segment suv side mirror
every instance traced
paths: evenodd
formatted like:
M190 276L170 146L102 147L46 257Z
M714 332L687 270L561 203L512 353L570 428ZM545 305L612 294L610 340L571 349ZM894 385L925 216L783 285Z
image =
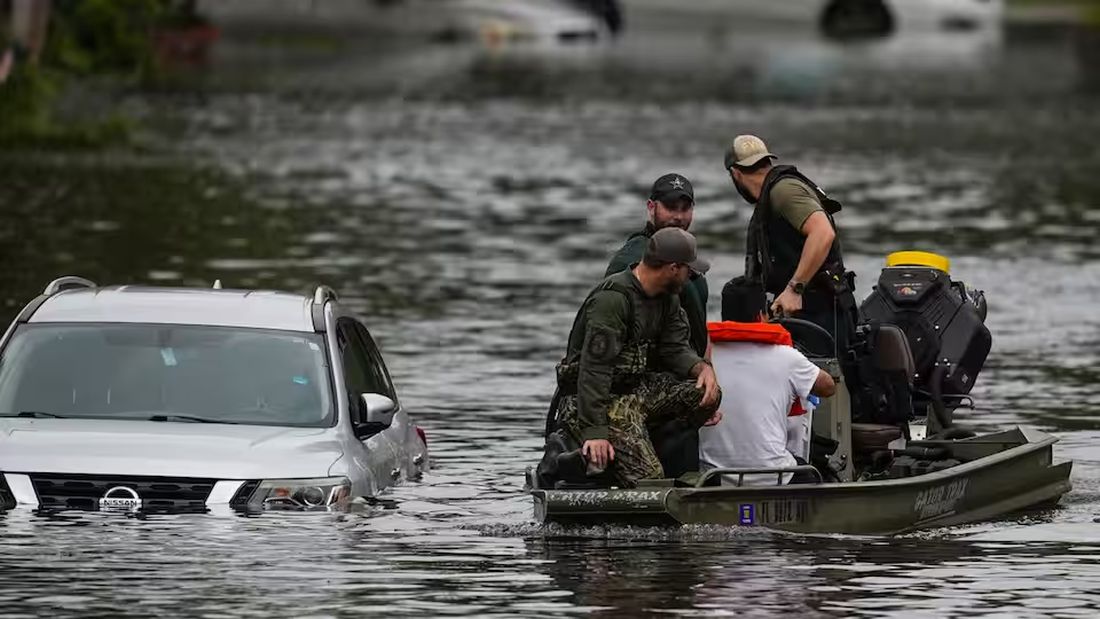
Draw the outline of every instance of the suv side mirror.
M395 402L390 398L384 395L376 393L365 393L361 395L361 402L365 412L364 424L378 426L387 427L391 424L397 408Z

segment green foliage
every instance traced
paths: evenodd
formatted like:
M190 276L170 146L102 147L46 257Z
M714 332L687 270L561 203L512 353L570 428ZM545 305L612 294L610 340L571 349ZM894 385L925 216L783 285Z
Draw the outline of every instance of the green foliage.
M52 112L53 103L64 81L63 76L56 72L24 63L18 65L5 83L0 86L0 144L7 146L45 146L69 148L86 148L124 141L129 137L130 124L123 119L115 117L93 120L58 120Z
M56 2L44 59L46 65L59 70L80 75L110 73L140 76L154 67L151 34L153 27L169 13L169 4L164 0L69 0Z
M118 118L102 119L90 122L86 120L60 120L51 113L54 101L69 80L104 75L140 82L147 82L158 77L152 34L158 25L177 22L180 8L170 0L55 0L52 5L46 45L37 67L20 61L6 83L0 85L0 143L18 143L84 147L126 139L130 124Z
M1010 7L1036 7L1051 8L1066 7L1076 9L1085 23L1092 26L1096 26L1100 25L1100 0L1009 0Z
M51 90L50 84L39 76L22 78L26 83L14 85L20 91L14 98L0 97L0 118L4 119L0 124L0 145L7 147L46 147L62 149L88 149L127 141L132 131L132 122L117 116L92 121L82 120L58 120L49 113L51 98L40 93ZM6 84L3 92L7 95L8 89Z
M1100 3L1094 3L1085 10L1085 18L1088 23L1094 26L1100 26Z
M10 137L18 133L34 133L46 130L50 124L48 108L56 89L52 81L35 68L18 64L2 87L2 95L0 101L0 139Z

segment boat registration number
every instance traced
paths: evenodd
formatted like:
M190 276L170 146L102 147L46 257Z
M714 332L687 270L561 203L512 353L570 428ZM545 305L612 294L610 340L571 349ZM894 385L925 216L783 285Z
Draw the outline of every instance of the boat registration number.
M744 525L767 525L798 524L805 523L809 515L809 502L805 500L772 500L741 504L739 511L739 524Z

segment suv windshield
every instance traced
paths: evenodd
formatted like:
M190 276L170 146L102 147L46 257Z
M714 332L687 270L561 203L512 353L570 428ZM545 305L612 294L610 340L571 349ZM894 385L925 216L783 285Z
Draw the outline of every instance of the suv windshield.
M332 401L322 337L315 334L217 327L131 324L21 324L0 359L0 416L148 419L156 421L207 421L227 423L315 427L332 425Z

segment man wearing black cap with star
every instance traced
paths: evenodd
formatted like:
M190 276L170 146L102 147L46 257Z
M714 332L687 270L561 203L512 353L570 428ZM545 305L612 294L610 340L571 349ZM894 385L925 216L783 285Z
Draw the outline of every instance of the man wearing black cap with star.
M644 229L632 234L612 258L605 274L610 275L628 269L631 265L640 262L648 240L658 230L672 226L688 232L693 219L694 201L693 186L687 178L677 173L670 173L662 176L653 183L647 204L648 219ZM706 356L708 342L706 305L710 293L705 276L700 273L692 276L680 294L681 306L687 314L690 331L690 344L699 356Z
M641 260L648 240L656 231L667 228L676 228L688 231L693 221L694 205L693 185L686 177L678 173L669 173L661 176L652 185L647 204L647 222L642 230L631 235L623 246L612 258L605 274L610 275L630 268ZM698 469L698 433L695 428L676 420L671 420L662 427L652 429L651 438L666 469L666 473L674 477ZM709 338L707 328L707 303L709 296L709 289L704 273L694 273L679 295L682 308L686 314L689 327L689 341L694 351L702 357L709 359Z
M555 426L580 447L590 469L601 470L614 463L613 473L619 485L631 487L640 479L660 478L666 474L649 438L649 429L672 419L680 419L695 429L718 420L716 412L721 396L713 369L690 345L688 324L678 298L691 276L704 274L710 265L697 257L694 237L678 227L668 227L654 232L647 240L642 260L628 269L609 276L590 293L578 313L568 340L567 354L557 368L559 399L554 416Z

